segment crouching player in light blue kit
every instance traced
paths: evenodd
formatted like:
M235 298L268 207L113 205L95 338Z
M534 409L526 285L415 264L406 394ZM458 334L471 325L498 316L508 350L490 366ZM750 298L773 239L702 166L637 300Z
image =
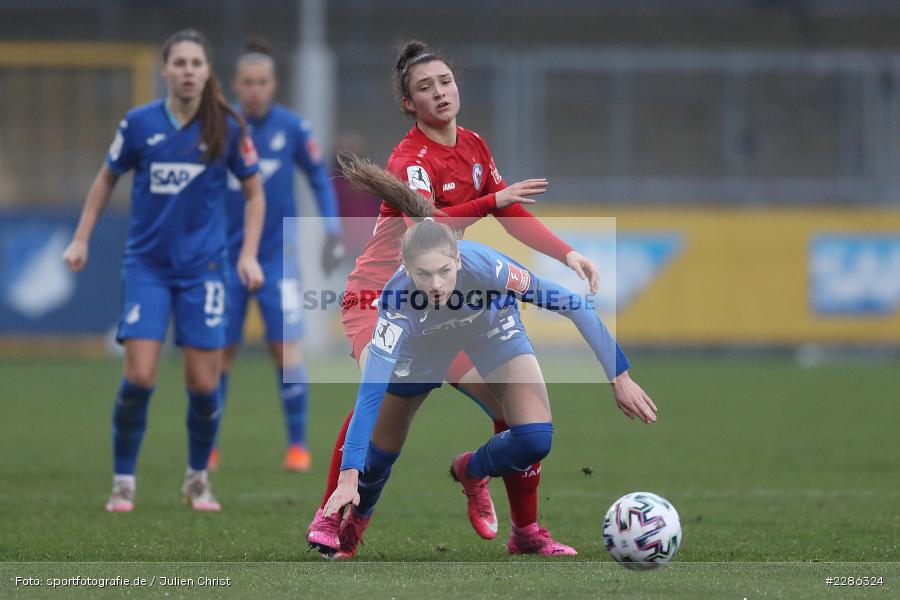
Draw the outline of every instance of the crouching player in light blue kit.
M510 258L482 244L457 240L452 229L430 217L432 207L393 176L364 161L344 159L344 173L350 180L410 215L427 217L407 230L401 243L403 266L386 284L379 303L379 316L345 444L338 487L325 505L326 517L353 503L339 531L340 547L334 558L352 558L401 449L417 409L432 389L439 388L449 365L459 351L465 351L500 402L498 409L511 428L492 437L476 451L459 454L450 470L467 494L478 493L490 478L523 471L549 453L553 434L548 394L529 339L522 324L517 301L529 302L559 313L572 320L593 351L612 386L617 404L627 416L654 423L656 408L649 396L628 376L629 361L591 306L582 298L551 281L544 280Z
M259 252L259 259L265 275L265 283L255 294L266 328L266 338L272 358L278 370L278 384L287 432L287 448L282 465L287 471L307 471L312 463L306 444L308 399L305 370L300 351L302 331L297 233L294 226L283 228L283 218L296 217L298 212L294 194L294 165L303 170L314 193L325 228L326 238L321 257L322 267L327 276L338 264L344 253L335 197L328 170L306 121L273 101L276 86L275 67L270 46L262 40L247 41L237 64L234 85L241 111L260 157L260 169L266 195L266 217ZM221 387L223 407L227 398L230 368L240 344L250 292L232 277L228 286L226 345ZM230 268L235 269L243 239L244 203L237 180L231 178L227 202L229 222L228 241ZM210 469L218 465L219 453L215 448L210 458Z
M134 169L128 239L123 260L123 310L116 339L126 347L124 373L113 411L114 480L112 494L105 507L108 512L133 511L136 463L146 425L149 401L155 386L158 361L170 318L174 316L175 342L184 352L187 394L188 466L182 493L193 510L220 511L207 477L207 461L218 430L220 410L218 390L225 337L226 281L225 261L226 219L224 200L228 171L241 181L246 213L243 243L237 263L237 276L248 289L258 289L264 278L256 256L266 208L253 141L243 135L243 123L225 101L211 66L209 46L201 33L189 29L172 34L162 48L162 75L168 87L168 97L134 109L121 121L108 155L88 194L78 227L63 257L73 271L81 271L87 262L90 236L121 174Z

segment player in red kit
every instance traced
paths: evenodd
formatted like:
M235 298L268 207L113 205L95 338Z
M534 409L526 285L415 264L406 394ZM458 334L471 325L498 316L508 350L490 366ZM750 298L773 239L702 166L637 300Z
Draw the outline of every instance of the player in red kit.
M453 73L445 60L422 43L413 41L403 45L394 73L394 85L402 110L417 121L393 151L387 169L435 205L444 214L443 221L459 230L492 213L510 234L527 245L570 266L580 277L589 279L592 292L598 288L597 266L566 244L521 205L535 202L532 197L546 191L547 179L530 179L506 186L485 143L478 134L455 124L460 105ZM342 306L342 324L360 368L364 367L378 312L372 303L399 266L399 247L407 222L401 212L383 202L374 232L348 279ZM551 555L574 555L576 550L556 541L537 524L537 492L541 468L539 462L521 473L503 477L510 504L513 526L508 545L509 552ZM325 496L308 531L309 544L329 556L340 550L340 515L324 518L322 508L338 484L344 440L352 411L346 420L336 442ZM448 382L482 406L489 415L501 415L500 405L466 355L461 353L453 362L446 376ZM486 484L476 489L465 488L470 522L482 538L496 538L498 526L494 508ZM494 417L495 433L507 430L507 423Z

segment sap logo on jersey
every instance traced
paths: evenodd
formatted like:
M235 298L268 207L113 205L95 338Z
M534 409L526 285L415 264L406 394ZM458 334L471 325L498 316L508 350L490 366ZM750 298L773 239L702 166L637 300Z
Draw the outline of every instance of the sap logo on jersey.
M817 236L811 241L809 258L810 276L810 302L815 312L821 315L846 315L891 314L900 309L900 235L840 235L826 234Z
M206 165L191 163L151 163L151 192L157 194L164 194L173 195L179 193L206 169Z

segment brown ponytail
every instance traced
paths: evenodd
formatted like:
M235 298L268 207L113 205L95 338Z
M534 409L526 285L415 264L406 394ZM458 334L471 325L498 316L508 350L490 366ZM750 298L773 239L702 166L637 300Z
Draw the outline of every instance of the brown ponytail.
M411 189L394 175L369 161L348 153L343 153L338 156L338 163L345 177L357 188L371 195L382 198L385 202L409 216L422 220L406 230L401 241L401 253L405 264L409 264L417 255L436 248L447 249L447 255L455 257L458 251L456 233L448 226L437 221L432 217L443 214L436 211L430 201Z
M182 42L191 42L199 45L203 50L209 65L210 73L201 96L199 108L195 118L200 120L201 126L201 141L206 147L204 154L204 160L211 162L221 159L225 153L226 140L229 128L227 119L229 115L236 120L239 126L241 139L245 138L245 129L243 120L228 104L222 92L221 86L213 70L211 49L204 35L195 29L189 28L174 33L164 43L162 53L163 62L167 62L170 50L174 44Z

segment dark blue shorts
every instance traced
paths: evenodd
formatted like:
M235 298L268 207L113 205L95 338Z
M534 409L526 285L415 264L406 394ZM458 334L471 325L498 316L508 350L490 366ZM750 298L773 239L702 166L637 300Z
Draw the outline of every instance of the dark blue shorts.
M417 396L441 387L449 367L460 351L465 353L483 378L516 356L534 354L534 350L523 325L518 310L504 314L488 331L474 332L461 329L459 335L448 336L436 344L426 336L420 337L402 346L387 391L401 397Z

